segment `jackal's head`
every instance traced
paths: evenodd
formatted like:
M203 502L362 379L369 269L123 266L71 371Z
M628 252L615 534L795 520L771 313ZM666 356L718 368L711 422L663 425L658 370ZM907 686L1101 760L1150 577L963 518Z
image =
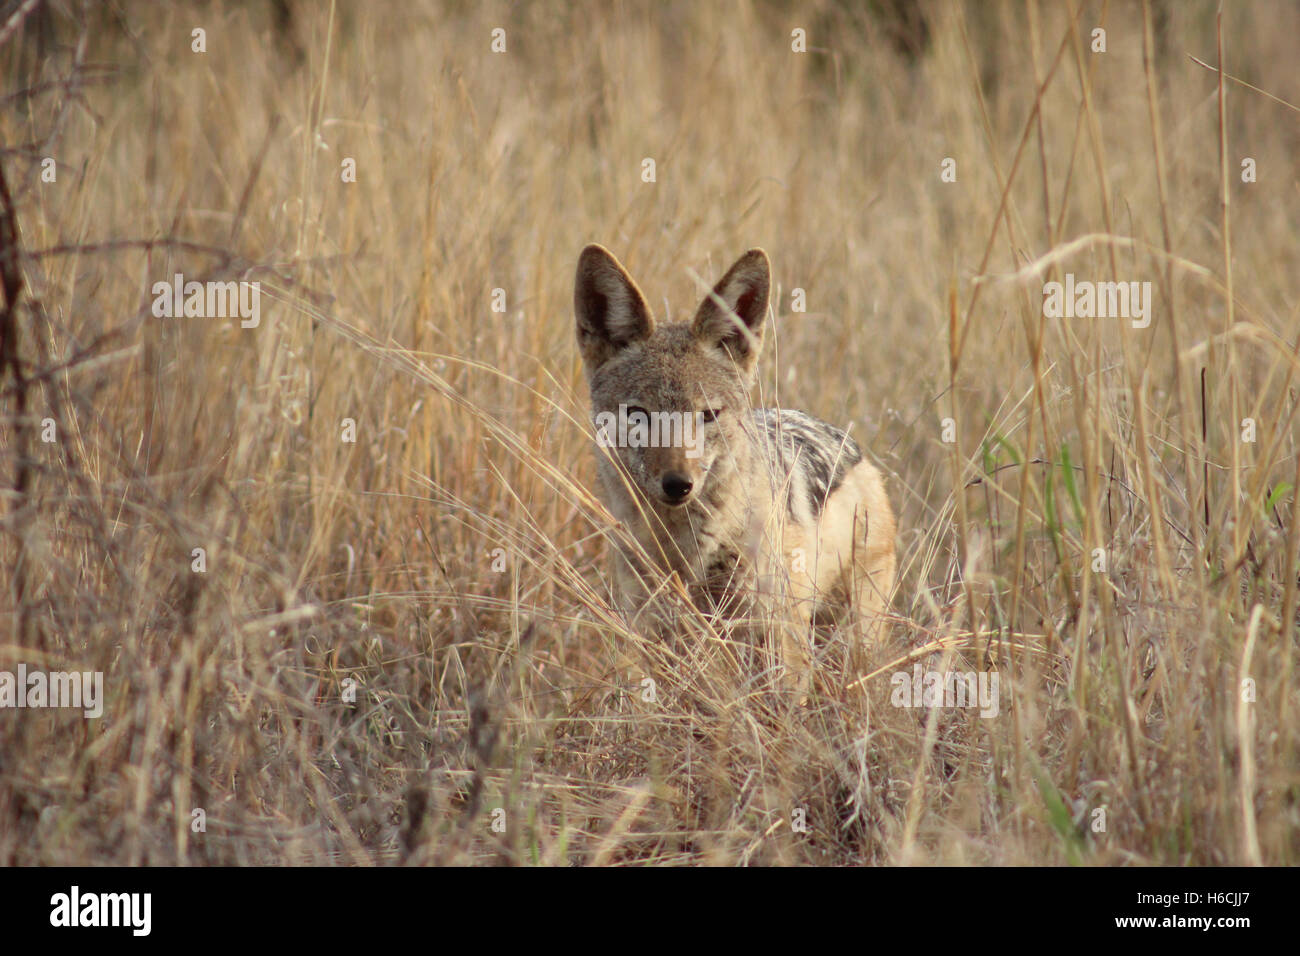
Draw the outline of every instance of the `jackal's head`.
M692 321L656 325L640 289L613 255L599 244L587 245L579 258L575 283L576 332L589 380L598 438L642 495L650 502L673 509L701 496L713 469L744 436L749 410L748 394L753 383L769 300L770 264L762 249L751 249L735 263L705 298Z

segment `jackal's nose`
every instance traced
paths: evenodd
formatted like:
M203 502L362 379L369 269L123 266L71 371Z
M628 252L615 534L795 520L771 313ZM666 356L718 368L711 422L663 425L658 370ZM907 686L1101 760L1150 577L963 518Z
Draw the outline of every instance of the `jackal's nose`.
M671 504L678 504L685 501L693 487L693 482L688 476L679 472L668 472L663 477L661 483L665 499Z

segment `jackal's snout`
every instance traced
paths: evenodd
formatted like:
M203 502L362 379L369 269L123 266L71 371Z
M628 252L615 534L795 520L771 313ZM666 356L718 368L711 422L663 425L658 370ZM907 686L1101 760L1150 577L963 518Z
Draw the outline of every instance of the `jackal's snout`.
M689 475L678 471L669 471L664 474L661 480L661 487L664 501L670 505L677 505L684 504L690 495L694 486L694 482Z

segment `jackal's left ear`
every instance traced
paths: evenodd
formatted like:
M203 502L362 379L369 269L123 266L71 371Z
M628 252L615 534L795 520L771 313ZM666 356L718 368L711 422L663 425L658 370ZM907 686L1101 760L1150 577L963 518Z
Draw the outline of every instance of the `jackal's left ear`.
M654 330L654 321L641 291L612 253L598 244L590 244L580 254L575 280L574 302L577 337L588 372L592 373L629 344L648 338Z
M756 248L748 251L732 266L701 305L692 323L692 331L695 337L709 345L725 350L746 374L754 369L761 346L769 299L770 265L765 251Z

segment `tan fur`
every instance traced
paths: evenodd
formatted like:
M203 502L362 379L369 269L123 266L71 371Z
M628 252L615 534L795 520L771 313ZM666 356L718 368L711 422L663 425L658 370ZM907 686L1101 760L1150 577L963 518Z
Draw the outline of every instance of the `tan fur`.
M695 458L686 446L598 448L598 470L604 501L640 547L617 549L613 559L615 601L629 613L645 612L667 573L676 572L698 605L733 622L786 607L798 625L780 630L779 651L788 679L804 685L810 672L813 622L844 621L850 609L859 613L867 640L879 640L881 618L893 584L895 523L880 473L842 432L800 413L782 410L751 411L748 400L767 317L770 270L766 253L755 248L740 258L707 296L691 322L656 325L638 287L611 253L593 244L580 255L575 282L575 318L596 417L630 407L653 412L716 413L716 419L703 427Z

